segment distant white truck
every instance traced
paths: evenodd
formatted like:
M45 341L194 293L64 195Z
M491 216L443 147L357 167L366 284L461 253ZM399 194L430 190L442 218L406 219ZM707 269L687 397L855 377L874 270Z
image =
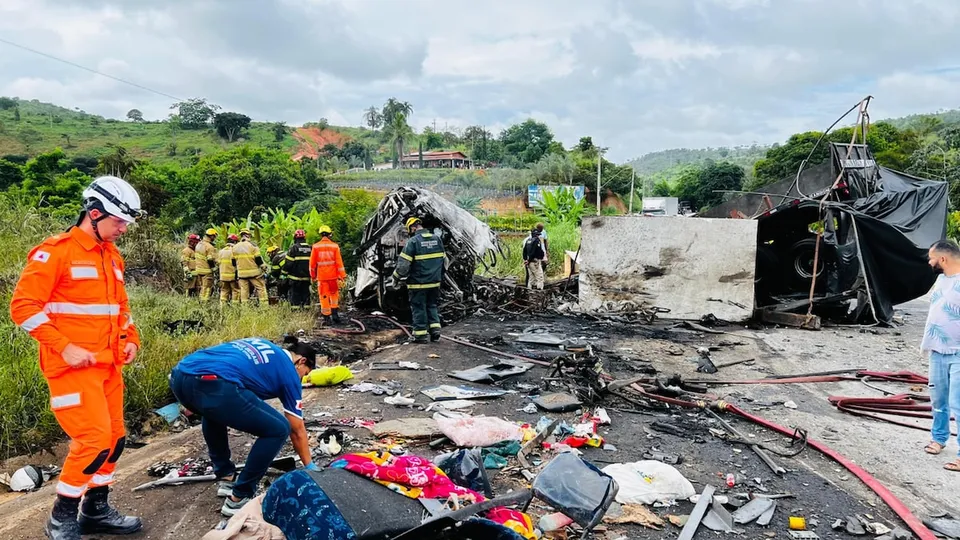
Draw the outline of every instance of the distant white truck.
M645 197L642 202L641 214L653 216L675 216L679 215L679 202L678 198L672 197Z

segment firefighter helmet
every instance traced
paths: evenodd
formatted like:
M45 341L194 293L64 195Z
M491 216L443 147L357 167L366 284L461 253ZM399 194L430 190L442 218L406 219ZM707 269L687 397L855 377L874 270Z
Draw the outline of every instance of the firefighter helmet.
M208 236L214 237L218 235L218 234L217 230L213 228L210 228L205 231L205 235Z
M228 242L238 242L239 240L238 236L235 234L229 234L227 238Z
M326 225L321 225L318 230L321 235L326 234L331 235L332 231L330 227Z
M422 222L420 218L416 217L411 217L406 220L405 226L408 230L414 225L418 224L422 224Z
M140 208L140 198L136 190L126 181L114 176L101 176L96 179L82 192L83 202L83 209L88 213L95 209L105 214L117 217L129 223L134 222L145 214Z
M302 229L297 229L294 234L294 238L305 238L306 234L304 230Z

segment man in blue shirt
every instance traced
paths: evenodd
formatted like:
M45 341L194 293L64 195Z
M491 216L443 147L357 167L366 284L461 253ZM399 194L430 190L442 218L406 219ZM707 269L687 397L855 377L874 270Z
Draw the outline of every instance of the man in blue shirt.
M202 430L216 476L221 479L218 495L226 498L220 512L229 518L254 496L258 484L289 437L304 466L309 469L317 469L312 462L302 410L302 378L316 367L316 350L293 337L288 337L282 348L263 338L246 338L203 349L185 357L171 372L170 386L178 401L188 409L202 416ZM248 455L244 469L237 476L236 467L232 461L227 432L228 427L257 436ZM281 400L283 415L263 400L276 398Z
M928 454L939 454L945 447L950 435L950 420L951 414L960 421L960 246L950 240L940 240L929 249L929 263L934 270L940 273L931 293L931 303L920 350L929 357L929 385L933 418L932 441L924 448ZM946 464L944 468L951 471L960 471L960 458Z

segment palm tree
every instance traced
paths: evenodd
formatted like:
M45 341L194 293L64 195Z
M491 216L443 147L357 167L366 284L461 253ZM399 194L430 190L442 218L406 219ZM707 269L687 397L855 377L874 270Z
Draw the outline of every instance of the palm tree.
M412 128L407 124L406 117L403 113L397 112L385 126L384 130L389 139L391 145L395 152L394 161L394 168L398 167L403 155L406 141L414 135Z
M365 110L363 117L366 124L368 126L374 131L383 125L384 119L379 110L374 106L372 106Z
M391 122L397 113L401 113L405 117L409 117L413 111L412 105L408 102L402 102L394 98L389 98L383 107L382 112L382 119L385 124Z

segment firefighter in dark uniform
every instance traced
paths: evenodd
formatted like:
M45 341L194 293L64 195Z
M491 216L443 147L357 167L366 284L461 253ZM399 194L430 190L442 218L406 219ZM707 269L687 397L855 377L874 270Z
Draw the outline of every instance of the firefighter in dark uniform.
M281 263L286 259L286 253L281 251L279 247L275 245L271 245L267 250L267 255L270 261L270 270L268 274L268 281L270 286L276 286L277 297L282 301L286 301L288 293L288 279L281 279Z
M280 262L281 272L281 279L287 278L289 288L289 303L295 307L306 307L310 305L310 286L311 280L309 266L312 246L305 242L305 230L299 229L294 233L294 242L286 254L284 260Z
M420 218L412 217L407 220L405 225L411 235L398 259L395 271L393 275L395 287L399 287L400 280L406 278L409 302L412 312L414 343L427 343L428 337L432 341L439 341L441 328L438 305L441 284L444 274L444 248L440 237L424 230Z

